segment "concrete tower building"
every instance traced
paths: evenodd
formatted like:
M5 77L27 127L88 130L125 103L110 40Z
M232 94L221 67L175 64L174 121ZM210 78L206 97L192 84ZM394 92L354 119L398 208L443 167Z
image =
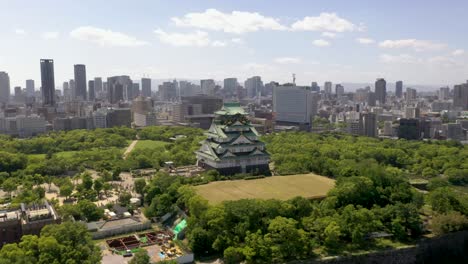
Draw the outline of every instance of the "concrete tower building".
M396 83L395 94L397 98L402 98L403 94L403 82L401 81L397 81Z
M149 78L142 78L141 81L141 92L143 97L151 97L151 79Z
M34 80L30 79L31 80L26 80L26 96L29 97L33 97L35 92L35 85Z
M6 103L9 101L10 93L10 79L8 73L4 72L0 72L0 103Z
M75 89L75 99L81 100L82 101L86 101L87 99L87 87L86 70L86 66L81 64L76 64L78 65L74 65L74 69Z
M375 95L376 101L380 101L378 102L382 105L386 103L386 83L385 79L381 78L380 78L376 80L375 85Z

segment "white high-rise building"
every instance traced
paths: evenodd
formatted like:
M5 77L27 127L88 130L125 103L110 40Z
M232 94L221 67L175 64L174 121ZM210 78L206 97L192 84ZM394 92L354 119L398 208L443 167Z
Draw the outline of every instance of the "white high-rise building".
M277 122L293 123L300 124L310 124L313 117L317 114L318 108L318 103L320 96L318 93L310 91L309 87L293 86L278 86L273 88L273 111Z

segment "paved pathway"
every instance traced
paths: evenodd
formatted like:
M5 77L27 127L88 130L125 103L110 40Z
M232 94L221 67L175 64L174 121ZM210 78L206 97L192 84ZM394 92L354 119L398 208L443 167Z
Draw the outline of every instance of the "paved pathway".
M133 149L136 145L138 141L139 140L136 140L132 141L132 142L125 151L123 155L123 158L126 159L128 155Z

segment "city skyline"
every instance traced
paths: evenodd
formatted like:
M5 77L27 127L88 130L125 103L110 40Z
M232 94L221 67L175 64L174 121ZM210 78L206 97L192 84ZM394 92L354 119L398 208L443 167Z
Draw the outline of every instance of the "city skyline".
M466 81L468 72L466 38L462 34L464 25L455 22L463 13L467 4L454 1L450 3L437 3L433 1L424 1L425 9L418 9L422 1L382 3L367 1L344 3L337 1L318 2L296 1L272 5L264 1L255 2L243 1L216 3L205 1L195 3L142 1L137 4L124 1L116 1L111 5L127 11L118 16L105 16L110 4L91 1L43 1L39 3L28 1L4 1L8 11L0 19L3 26L0 30L4 40L0 45L0 71L8 71L12 88L16 86L24 87L27 79L40 80L39 59L49 58L54 60L56 85L73 78L73 64L85 64L87 78L127 75L139 80L143 75L156 79L213 79L220 81L229 77L237 77L240 82L256 75L262 76L263 81L291 82L293 72L297 74L299 84L307 85L316 80L320 85L329 80L335 83L349 82L371 83L378 78L385 78L390 84L400 79L409 84L434 85L452 85ZM77 17L68 15L70 10L84 14ZM41 16L42 12L49 12L51 16Z

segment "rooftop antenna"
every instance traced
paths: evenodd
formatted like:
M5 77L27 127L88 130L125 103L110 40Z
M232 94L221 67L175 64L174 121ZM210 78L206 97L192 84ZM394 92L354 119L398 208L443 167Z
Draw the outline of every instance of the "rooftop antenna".
M293 79L293 83L295 86L296 82L296 74L294 73L292 75Z

